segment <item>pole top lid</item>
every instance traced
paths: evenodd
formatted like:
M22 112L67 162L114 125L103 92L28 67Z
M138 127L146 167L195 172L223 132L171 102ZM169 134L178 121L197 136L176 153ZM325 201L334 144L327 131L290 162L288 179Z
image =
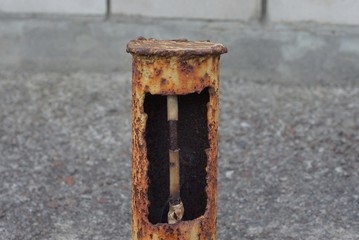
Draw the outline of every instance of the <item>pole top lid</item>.
M190 41L186 39L168 40L157 40L152 38L148 39L141 37L135 40L131 40L127 45L127 52L133 54L133 55L146 56L173 57L171 56L188 57L197 57L211 55L219 55L227 52L227 48L222 45L223 44L210 42L209 40L203 41Z

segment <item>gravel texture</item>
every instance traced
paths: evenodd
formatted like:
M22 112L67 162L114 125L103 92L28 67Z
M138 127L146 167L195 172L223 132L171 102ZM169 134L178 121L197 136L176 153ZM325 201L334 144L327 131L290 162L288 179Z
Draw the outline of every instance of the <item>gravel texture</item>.
M233 76L222 79L221 86L220 144L219 163L218 239L309 239L359 239L359 85L319 85L277 84L269 82L253 82L240 80ZM131 73L91 74L82 72L70 74L48 73L33 74L1 72L0 77L0 240L63 239L130 239L131 233L130 189L131 147Z

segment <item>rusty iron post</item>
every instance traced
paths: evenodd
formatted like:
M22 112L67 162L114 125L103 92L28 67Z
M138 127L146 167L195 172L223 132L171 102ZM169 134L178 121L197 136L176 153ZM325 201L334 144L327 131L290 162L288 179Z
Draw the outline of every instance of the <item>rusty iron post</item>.
M220 55L227 52L226 48L220 44L208 41L162 40L139 38L128 43L127 52L131 53L133 58L132 73L132 240L154 239L162 240L175 239L216 239L217 176L218 129L219 79L219 63ZM174 199L183 203L184 213L183 217L174 222L170 222L171 202ZM175 114L171 113L168 101L174 101ZM183 210L179 209L182 215Z

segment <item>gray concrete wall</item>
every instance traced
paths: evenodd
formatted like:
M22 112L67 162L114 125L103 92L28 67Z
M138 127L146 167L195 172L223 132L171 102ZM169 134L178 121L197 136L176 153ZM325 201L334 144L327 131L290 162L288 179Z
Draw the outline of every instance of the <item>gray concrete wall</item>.
M22 13L27 13L34 14L32 13L49 14L60 14L93 15L102 15L106 14L107 8L107 4L106 0L42 0L0 0L0 12L7 13L13 13L17 14Z
M132 1L124 0L111 0L111 14L135 15L151 17L181 18L200 19L229 19L242 20L246 21L259 19L261 12L261 0L220 0L222 1L214 0L199 1L185 0L180 1L176 0L151 0L153 1L143 0Z
M250 0L214 0L198 1L184 0L180 1L176 0L134 0L132 1L124 0L19 0L0 0L0 13L13 13L18 14L26 13L88 15L97 15L105 17L112 15L132 15L148 17L165 18L205 19L218 20L233 20L250 21L263 20L265 16L268 16L267 21L280 22L301 22L311 21L321 23L359 25L359 1L355 0Z
M232 76L253 81L271 81L295 83L309 82L316 83L353 83L359 81L359 27L325 26L314 24L302 24L294 26L290 24L262 24L258 23L246 24L234 21L199 21L167 20L147 18L134 18L124 17L111 19L106 21L96 18L49 19L45 18L6 18L0 20L0 70L17 71L49 71L72 72L77 71L96 72L131 71L131 56L125 52L127 42L139 36L153 37L160 39L173 39L186 37L192 39L209 39L223 43L229 48L229 53L222 56L222 76Z
M187 38L192 39L209 39L223 43L229 48L229 53L223 56L222 74L255 81L304 82L358 82L359 74L359 1L355 0L254 0L194 1L154 0L150 1L104 0L20 0L14 1L0 0L0 70L19 71L58 71L63 72L86 71L94 72L123 71L130 71L131 59L125 52L126 42L139 36L151 37L161 39Z
M267 12L270 21L279 22L298 22L309 21L330 24L340 24L359 25L359 1L355 0L286 0L268 0L268 7Z

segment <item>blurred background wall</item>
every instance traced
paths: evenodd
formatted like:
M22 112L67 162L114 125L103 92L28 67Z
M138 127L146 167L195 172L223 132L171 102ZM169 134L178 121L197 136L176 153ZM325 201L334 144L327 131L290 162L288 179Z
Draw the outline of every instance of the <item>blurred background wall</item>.
M223 56L223 69L222 74L260 81L329 82L355 82L359 77L359 1L355 0L216 0L199 1L157 0L150 1L138 0L0 0L0 70L53 71L130 71L130 57L125 52L125 46L128 41L139 36L167 39L181 38L198 39L208 39L221 42L229 48L229 54Z
M83 15L100 15L104 16L108 14L113 15L120 14L153 17L201 19L216 20L232 20L255 21L261 18L263 13L267 15L270 22L293 22L312 21L320 23L342 24L359 25L359 2L356 0L303 0L299 1L291 0L224 0L220 1L216 0L198 1L185 0L181 1L171 0L155 0L151 1L143 0L135 0L133 1L123 0L23 0L0 0L0 12L5 13L70 14Z

